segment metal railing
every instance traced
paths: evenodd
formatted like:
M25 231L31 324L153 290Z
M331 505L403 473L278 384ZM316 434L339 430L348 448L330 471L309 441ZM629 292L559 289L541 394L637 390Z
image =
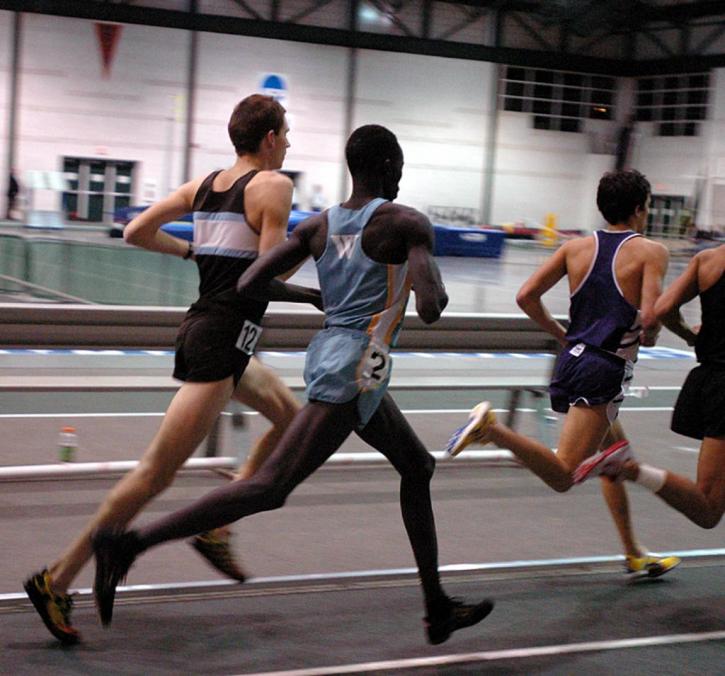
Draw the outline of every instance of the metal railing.
M186 310L175 308L83 305L29 304L1 304L0 309L0 348L170 349ZM433 350L467 352L490 351L555 353L557 342L529 319L521 315L450 313L431 325L427 325L414 315L407 316L398 349L429 352ZM0 392L115 391L173 390L179 384L167 377L72 376L72 377L0 375ZM322 325L323 314L314 310L293 313L271 310L264 316L260 347L269 350L303 350ZM507 423L513 425L522 392L532 392L540 399L546 385L541 377L478 378L474 377L446 381L442 378L406 379L396 384L403 389L504 389L510 392ZM31 465L0 468L0 479L88 476L98 476L130 469L136 465L136 460L58 465ZM190 458L184 468L231 469L238 463L234 457L215 457L221 428L219 420L207 439L206 458ZM350 453L333 455L335 463L370 462L372 454ZM511 458L508 451L474 451L465 453L472 458L480 456L489 459ZM300 378L286 378L295 389L301 389Z
M173 347L177 329L185 314L185 308L64 304L19 304L0 304L0 348L53 348L160 349L169 349ZM447 313L436 323L427 325L415 315L408 313L397 349L410 350L437 350L529 352L556 352L557 342L526 316L513 314L489 314ZM291 313L282 311L269 310L262 321L263 331L259 346L265 349L305 349L312 337L322 327L323 314L314 310Z

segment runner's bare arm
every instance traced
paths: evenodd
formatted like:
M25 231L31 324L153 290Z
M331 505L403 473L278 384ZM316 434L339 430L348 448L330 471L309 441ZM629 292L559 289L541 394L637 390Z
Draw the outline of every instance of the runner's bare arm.
M293 183L288 177L275 171L262 171L254 177L245 190L245 204L250 225L260 233L259 250L260 255L282 242L286 239L293 192ZM298 267L286 271L281 277L284 281L292 276Z
M566 257L569 246L567 242L561 247L537 270L531 276L521 287L516 298L517 303L522 310L542 328L550 334L562 345L566 345L566 330L551 314L542 302L541 297L567 274Z
M181 186L167 197L154 204L133 219L124 229L123 235L126 242L133 245L153 251L184 257L189 251L189 242L166 233L160 230L161 226L182 216L192 211L194 197L203 179L198 178Z
M655 313L655 304L662 292L662 284L667 268L669 257L668 251L662 244L650 242L651 246L645 260L643 271L640 310L642 322L642 330L640 339L643 346L652 346L656 343L657 337L661 328L661 324Z
M309 240L306 234L309 230L301 225L288 238L264 253L243 273L237 284L237 293L261 300L301 303L310 303L323 310L320 290L292 284L282 281L281 277L290 270L294 270L310 255Z
M696 338L696 331L686 323L680 311L681 306L696 297L699 291L698 284L698 277L699 257L695 256L684 271L662 294L657 300L654 307L654 312L657 318L662 321L669 330L685 340L688 345L694 345Z
M448 303L448 299L439 269L433 257L433 232L431 224L423 214L412 210L402 216L401 232L405 238L407 251L408 269L416 300L416 312L425 323L429 324L438 320Z

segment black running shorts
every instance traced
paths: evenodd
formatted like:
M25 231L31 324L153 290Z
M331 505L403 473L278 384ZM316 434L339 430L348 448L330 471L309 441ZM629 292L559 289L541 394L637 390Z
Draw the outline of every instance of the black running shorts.
M685 436L701 440L705 437L719 438L725 436L725 368L712 366L703 364L696 367L689 373L677 400L673 414L671 424L672 431Z
M249 361L251 355L237 347L244 324L244 319L227 313L209 312L189 313L181 325L176 340L175 368L172 377L183 381L194 382L216 382L232 376L235 388Z

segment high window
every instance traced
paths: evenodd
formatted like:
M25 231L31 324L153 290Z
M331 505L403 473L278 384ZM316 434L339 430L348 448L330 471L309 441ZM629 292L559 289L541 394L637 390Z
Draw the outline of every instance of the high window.
M616 78L598 75L509 66L503 68L501 95L503 110L533 114L533 126L538 129L545 129L569 132L582 132L582 121L588 119L614 119L614 100L616 88Z
M699 132L700 122L706 119L709 94L709 73L699 73L646 77L637 78L636 114L638 121L655 123L656 134L660 136L696 136Z

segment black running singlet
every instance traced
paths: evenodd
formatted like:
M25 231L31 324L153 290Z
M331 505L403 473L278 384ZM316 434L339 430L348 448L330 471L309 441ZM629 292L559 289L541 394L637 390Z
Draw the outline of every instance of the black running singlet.
M203 181L196 194L193 205L194 243L196 260L200 275L199 298L191 309L204 309L210 306L239 312L251 319L261 319L267 307L266 303L240 297L236 291L236 284L240 276L258 256L259 235L247 222L245 217L244 196L245 188L257 172L252 171L237 179L231 187L224 191L214 191L211 186L219 171L211 174Z
M695 351L698 362L705 364L716 364L725 367L725 272L716 283L700 294L702 317L701 327L695 342Z

